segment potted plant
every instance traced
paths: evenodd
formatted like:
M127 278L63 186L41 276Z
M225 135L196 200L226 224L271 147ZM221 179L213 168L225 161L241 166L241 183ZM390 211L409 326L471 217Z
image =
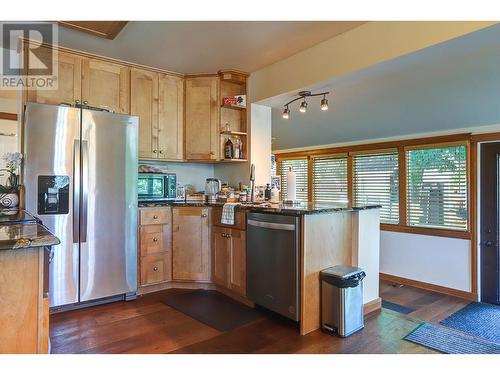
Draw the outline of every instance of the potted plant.
M18 152L12 153L7 153L3 155L2 160L6 162L6 167L0 170L0 172L4 171L9 173L5 185L0 185L0 206L6 208L13 208L18 206L19 200L19 176L16 172L21 164L22 158L22 154Z

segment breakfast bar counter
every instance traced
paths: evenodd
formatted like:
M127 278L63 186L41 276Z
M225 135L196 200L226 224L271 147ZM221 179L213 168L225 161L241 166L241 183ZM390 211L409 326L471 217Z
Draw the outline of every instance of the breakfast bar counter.
M0 353L48 353L49 341L48 337L49 317L49 304L48 293L50 246L59 244L59 239L52 234L35 217L23 210L0 210L0 338Z

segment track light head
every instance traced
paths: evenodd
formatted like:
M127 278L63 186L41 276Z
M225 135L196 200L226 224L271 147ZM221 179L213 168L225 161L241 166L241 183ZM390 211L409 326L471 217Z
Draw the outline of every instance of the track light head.
M324 111L328 110L329 106L328 108L328 98L327 100L325 95L324 97L321 101L321 105L320 107L322 111Z
M285 120L289 119L290 115L290 111L288 107L288 105L284 110L282 115L283 119L287 119Z
M299 110L302 114L303 113L307 112L307 102L304 100L303 100L299 108Z

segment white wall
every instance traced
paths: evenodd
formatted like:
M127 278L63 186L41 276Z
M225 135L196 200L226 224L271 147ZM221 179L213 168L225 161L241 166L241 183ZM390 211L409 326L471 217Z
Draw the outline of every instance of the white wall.
M255 185L257 186L261 185L264 186L271 181L271 130L272 125L271 108L267 106L252 104L251 109L251 163L255 164L256 176Z
M470 240L385 231L381 231L380 258L380 272L442 286L469 292L471 291L471 263Z
M249 127L250 127L249 135L250 139L250 163L233 164L227 163L216 164L214 172L216 177L220 178L231 185L236 187L239 182L249 185L250 164L255 164L256 178L255 182L256 186L264 186L270 182L271 172L271 129L272 125L271 112L271 108L263 105L251 104Z

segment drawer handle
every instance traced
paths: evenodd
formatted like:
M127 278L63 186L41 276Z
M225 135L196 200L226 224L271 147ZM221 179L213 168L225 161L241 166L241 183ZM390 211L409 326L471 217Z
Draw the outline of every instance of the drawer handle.
M153 242L157 242L158 240L158 238L153 238Z
M153 153L157 153L157 150L153 150Z
M155 219L158 219L158 217L159 216L155 215L154 214L153 219L157 220Z
M153 271L156 271L154 272L158 271L158 267L156 265L154 268L153 266Z
M207 217L207 214L202 214L201 217L203 218Z

